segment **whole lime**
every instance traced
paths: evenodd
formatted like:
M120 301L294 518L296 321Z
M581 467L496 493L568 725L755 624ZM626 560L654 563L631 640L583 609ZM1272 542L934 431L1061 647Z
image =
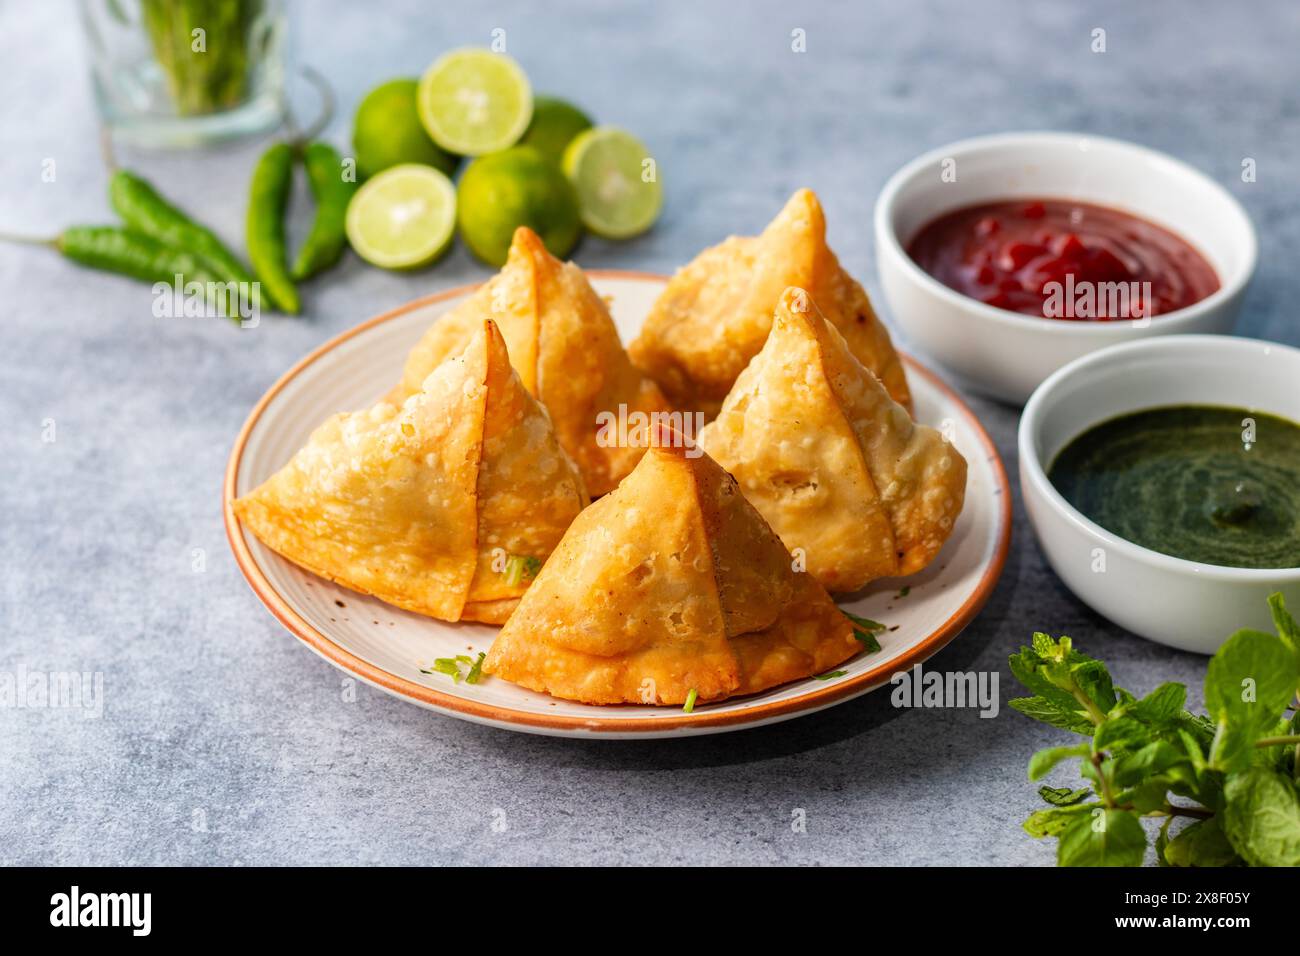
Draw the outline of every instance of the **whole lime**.
M574 105L558 98L538 95L534 97L532 120L522 139L521 144L534 146L551 162L560 164L566 147L579 134L592 127L593 123L589 117Z
M577 198L573 187L562 171L532 146L516 146L509 149L477 158L470 163L461 176L457 193L457 217L460 235L472 252L486 263L499 268L505 263L513 234L518 226L528 226L536 232L553 255L564 259L572 249L582 233Z
M416 101L418 82L415 78L399 78L384 83L373 89L359 105L354 120L353 143L359 176L367 178L396 165L414 163L431 166L450 176L456 168L458 158L444 151L430 139L419 118Z

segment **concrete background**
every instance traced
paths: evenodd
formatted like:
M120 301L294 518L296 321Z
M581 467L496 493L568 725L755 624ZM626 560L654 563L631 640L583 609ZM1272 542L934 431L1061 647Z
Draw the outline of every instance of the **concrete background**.
M259 604L230 560L219 511L221 472L237 429L262 391L304 352L362 319L424 294L487 277L460 248L430 272L398 277L354 259L305 290L306 314L238 334L217 321L152 319L149 287L77 269L45 249L0 249L0 460L2 464L0 671L101 671L105 704L100 720L57 709L0 709L0 862L85 864L610 863L1051 864L1054 851L1018 829L1038 800L1023 771L1031 752L1062 737L1004 707L1017 692L1004 662L1034 629L1070 634L1136 692L1168 679L1189 682L1197 702L1205 661L1128 636L1078 603L1045 566L1018 504L1013 554L984 614L931 666L1000 671L1004 708L994 721L967 711L895 711L884 692L776 727L705 739L619 744L548 739L486 729L426 712L362 687L346 702L342 675L294 641ZM1213 175L1245 203L1260 230L1263 259L1238 332L1300 344L1300 190L1297 185L1300 8L1293 4L1058 4L990 3L824 4L794 13L780 3L487 4L473 10L413 2L296 4L293 54L330 75L343 107L327 135L345 148L352 109L367 89L392 75L417 74L445 48L484 43L499 26L538 90L573 98L598 119L636 130L657 154L668 197L662 221L648 236L622 245L587 239L575 255L583 266L669 271L727 233L757 230L796 186L815 187L829 212L832 244L878 300L869 224L873 201L886 176L917 153L961 136L1015 129L1083 130L1123 137L1169 151ZM95 116L73 3L0 5L0 231L49 234L68 224L109 219ZM119 157L239 246L250 166L263 143L192 154L121 153ZM972 400L1014 477L1016 411ZM790 30L806 29L808 53L790 53ZM1107 53L1089 52L1092 28L1107 30ZM1240 182L1242 158L1257 160L1258 182ZM807 833L791 831L792 809L806 809ZM206 571L192 571L193 549L204 550ZM53 158L56 181L42 182L42 163ZM492 829L493 809L505 810L506 831ZM293 229L300 236L308 213L298 204ZM58 440L41 441L49 418Z

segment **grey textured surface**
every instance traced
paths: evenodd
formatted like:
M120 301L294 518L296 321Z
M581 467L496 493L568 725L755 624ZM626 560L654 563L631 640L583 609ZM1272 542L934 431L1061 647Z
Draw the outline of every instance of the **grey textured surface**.
M776 727L704 739L637 743L576 742L495 731L435 715L362 687L346 702L340 674L284 632L246 587L227 551L219 505L222 470L238 426L263 390L304 352L359 320L426 293L486 277L460 249L434 270L411 276L386 275L353 259L306 291L306 316L238 334L215 322L152 319L149 287L76 269L44 249L1 250L0 459L3 463L0 670L102 671L105 706L100 720L57 709L0 709L0 863L715 863L1048 864L1053 854L1017 826L1037 800L1023 773L1028 754L1059 735L1006 709L992 721L968 711L895 711L885 692ZM919 152L963 135L1026 128L1097 131L1164 148L1213 175L1245 203L1261 232L1262 262L1239 332L1300 344L1294 305L1300 298L1300 191L1297 186L1300 7L1290 3L1081 5L965 2L825 6L795 13L778 4L495 4L475 11L414 1L402 3L312 3L295 10L295 53L330 74L345 107L328 134L346 144L350 110L367 88L392 75L417 73L444 48L485 41L500 26L538 89L574 98L600 119L638 131L657 154L669 197L661 224L645 238L621 245L587 239L575 256L582 265L668 271L726 233L759 228L795 186L815 187L828 209L833 246L875 294L869 213L888 173ZM0 5L0 230L37 233L109 216L82 45L71 2ZM1205 662L1129 637L1076 602L1045 566L1017 502L1015 539L1004 577L986 611L932 666L1001 671L1003 700L1015 695L1005 657L1036 628L1068 634L1111 663L1119 683L1143 691L1168 678L1199 686ZM246 181L259 143L200 154L120 156L236 242L241 238ZM973 400L1014 477L1015 411ZM1089 52L1091 28L1107 29L1108 53ZM1258 160L1258 183L1239 181L1242 157ZM807 54L789 52L793 28L807 30ZM792 832L792 809L807 810L807 833ZM206 572L192 571L194 548L206 552ZM42 182L42 162L53 158L56 182ZM57 441L42 442L45 419L54 419Z

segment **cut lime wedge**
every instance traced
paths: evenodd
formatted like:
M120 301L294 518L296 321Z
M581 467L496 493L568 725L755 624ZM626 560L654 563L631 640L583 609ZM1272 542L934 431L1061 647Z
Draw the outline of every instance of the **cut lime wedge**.
M475 156L504 149L516 143L527 129L532 116L533 102L530 84L524 72L512 58L480 48L463 48L446 53L426 71L419 82L417 103L420 119L429 135L440 147L456 154Z
M416 164L402 164L381 172L365 182L349 203L346 216L346 233L352 247L366 262L388 269L413 269L432 263L450 247L456 223L456 192L448 177L433 167Z
M630 238L647 230L657 220L662 204L662 189L655 163L646 147L633 135L619 128L600 126L581 133L570 143L564 154L563 167L576 189L583 224L595 234L610 239Z

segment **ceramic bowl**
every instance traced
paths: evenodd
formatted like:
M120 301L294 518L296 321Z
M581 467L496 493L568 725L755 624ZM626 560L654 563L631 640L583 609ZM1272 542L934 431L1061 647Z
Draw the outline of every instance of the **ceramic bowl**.
M1090 352L1122 342L1177 333L1230 333L1258 259L1255 229L1241 205L1220 185L1181 161L1142 146L1090 135L1040 132L1006 134L963 140L927 153L901 168L884 186L874 210L878 273L893 321L909 342L945 366L962 385L1008 402L1023 404L1035 387L1061 366ZM922 270L904 249L922 226L941 214L968 205L1015 198L1067 198L1123 210L1171 230L1197 248L1215 270L1222 284L1216 293L1188 307L1143 321L1089 322L1038 318L989 306L949 288ZM955 172L956 181L945 181L944 170Z
M1069 504L1047 478L1046 469L1066 444L1094 425L1123 414L1155 407L1191 404L1242 407L1300 422L1300 349L1246 338L1191 335L1149 339L1116 345L1075 360L1048 377L1028 401L1020 422L1018 441L1020 480L1025 507L1042 549L1054 570L1074 593L1097 612L1138 635L1181 649L1212 654L1231 633L1245 626L1273 632L1266 597L1281 590L1291 608L1300 609L1300 569L1242 569L1208 565L1159 553L1125 540L1097 525Z

